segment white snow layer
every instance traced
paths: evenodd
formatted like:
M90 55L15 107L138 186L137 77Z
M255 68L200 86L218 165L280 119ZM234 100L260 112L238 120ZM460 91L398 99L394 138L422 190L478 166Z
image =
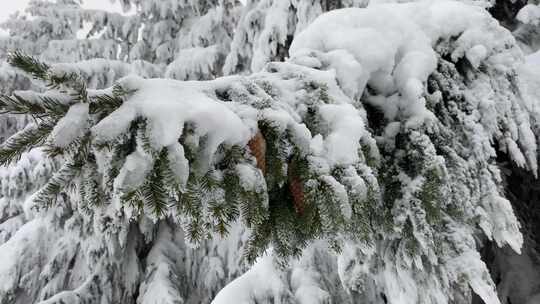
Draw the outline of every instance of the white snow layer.
M272 255L265 255L257 260L255 264L251 269L228 285L228 286L220 291L212 302L212 304L229 303L248 304L260 302L265 303L273 298L275 303L282 303L284 297L282 294L286 289L283 285L283 279L277 265L273 263Z
M206 155L209 159L221 143L245 145L253 133L257 115L280 123L279 128L292 127L297 140L305 143L307 152L326 158L328 166L349 165L358 161L359 142L366 139L364 113L353 106L354 100L363 95L368 85L390 97L372 101L378 105L390 121L399 121L398 114L404 117L409 127L417 127L434 118L425 105L424 90L427 77L436 69L437 53L432 49L438 40L458 37L457 46L451 57L455 61L465 58L477 69L487 60L503 69L511 58L492 56L505 42L490 36L498 26L485 10L450 1L427 1L405 4L383 4L364 9L346 9L333 11L318 18L295 38L290 49L290 62L298 65L270 64L271 68L281 69L282 74L315 79L327 85L331 96L340 98L320 107L321 118L327 125L329 132L324 138L319 134L313 136L299 121L297 110L301 107L298 96L287 95L297 83L276 80L276 94L281 104L277 108L267 109L257 114L255 110L218 100L210 90L222 85L226 86L245 79L235 78L203 83L126 77L118 83L130 93L123 105L93 128L92 132L97 140L112 141L128 130L136 118L146 118L148 136L154 149L168 148L180 184L185 184L189 167L182 147L178 142L186 123L194 124L198 136L206 136L208 140ZM212 304L251 303L271 298L276 303L294 295L286 294L285 279L269 256L265 256L249 271L219 292ZM467 282L488 304L499 304L497 296L491 285L486 284L488 275L474 248L474 241L467 235L461 238L468 242L460 255L445 263L452 282L464 279L458 275L464 275ZM177 296L163 293L163 285L153 283L173 275L168 265L173 258L164 255L172 246L172 232L165 228L160 228L157 244L149 254L148 263L152 271L140 291L150 303ZM378 274L379 285L383 287L391 303L418 303L418 293L413 276L417 275L402 265L391 265ZM27 248L29 243L40 244L41 239L34 239L46 229L36 220L25 225L6 243L0 246L0 261L20 260L37 254ZM53 133L56 146L64 146L81 134L88 111L87 106L79 105L72 107ZM136 187L151 167L151 159L139 148L128 157L117 181L123 187ZM310 271L299 268L294 271L290 282L297 290L295 296L300 303L327 303L327 295L301 273ZM352 290L351 286L360 284L356 275L368 272L370 264L357 265L357 274L347 268L349 260L363 261L356 256L355 248L346 248L339 262L340 279L343 285ZM517 227L497 227L486 219L481 227L501 245L507 242L518 252L522 240L516 236ZM14 263L0 263L0 292L11 290L16 276ZM495 219L499 213L511 214L508 203L494 196L490 213L479 215ZM169 67L168 73L182 79L190 77L180 64L189 62L190 57L186 56ZM252 188L248 181L256 174L248 167L238 167L244 179L240 186ZM212 62L193 60L191 68L206 73ZM526 161L513 140L508 148L521 164ZM77 67L84 71L102 67L101 62L91 61ZM119 64L109 79L128 74L127 68ZM400 124L390 123L385 133L396 134ZM447 301L442 294L435 294L433 301L439 303ZM343 200L344 214L350 214L348 203ZM363 248L365 255L373 255L374 248ZM515 132L524 135L525 125L520 125ZM516 222L514 219L500 219L501 223ZM539 86L528 85L529 90L538 90ZM98 81L110 86L110 79ZM450 282L430 282L433 286ZM55 66L65 72L69 67ZM537 75L534 70L527 69L531 75ZM67 125L77 126L71 131ZM264 71L266 77L273 77Z
M293 62L319 68L323 67L334 71L342 89L352 98L361 96L367 85L388 93L397 92L403 98L390 100L381 106L387 117L392 118L398 109L408 119L411 126L417 126L434 116L425 108L424 85L428 76L436 69L437 55L433 48L437 41L462 34L460 46L452 55L453 61L465 56L476 68L498 44L482 37L488 28L497 26L495 20L491 19L486 11L479 7L472 7L459 2L447 1L428 2L424 1L413 3L375 5L366 9L348 8L329 12L316 19L308 28L295 37L289 52ZM484 44L471 44L472 41L480 41Z
M79 103L71 106L66 114L56 125L51 134L52 142L54 146L62 148L66 147L79 137L83 135L84 130L89 126L89 105L86 103Z
M329 72L336 78L340 88L348 97L341 100L356 100L366 93L368 86L383 94L372 102L382 110L389 122L386 134L396 134L396 125L392 121L406 121L406 127L418 128L437 118L426 108L425 91L427 78L437 69L438 55L434 47L442 41L454 39L450 59L455 62L462 59L468 61L474 70L486 64L503 73L515 68L522 58L521 53L513 51L500 52L515 42L510 34L499 25L482 7L451 1L421 1L411 3L374 5L364 9L340 9L322 15L295 37L289 50L290 62L302 66ZM447 303L448 299L440 289L451 281L468 285L488 304L500 303L486 267L475 248L472 232L457 227L454 237L462 236L462 240L455 240L457 255L443 262L448 275L439 281L402 265L389 265L376 276L377 285L383 288L389 303ZM323 144L317 135L312 138L310 145L311 152L317 155L323 153L336 164L354 162L352 150L359 147L349 147L338 138L332 140L333 136L354 137L363 129L364 122L355 115L347 115L357 110L352 106L349 113L331 110L334 105L328 105L328 109L321 107L322 119L326 120L332 131ZM518 253L523 242L518 223L507 200L494 194L479 208L484 214L479 214L481 229L500 246L508 244ZM239 293L245 296L237 303L253 303L260 300L259 296L274 293L273 288L279 285L279 276L274 274L274 270L265 268L266 261L260 261L250 271L223 289L212 303L217 304L231 303L231 299L238 301ZM530 130L528 119L521 117L520 110L516 113L509 111L519 126L515 126L506 148L516 163L522 166L528 165L531 170L537 170L535 155L536 142ZM340 270L342 283L352 291L357 284L368 284L365 272L376 265L366 265L357 272ZM483 117L476 124L481 136L494 137L499 135L498 125ZM490 97L474 95L484 92L481 81L474 85L472 96L487 108L495 108ZM426 280L425 284L433 287L427 296L417 289L417 280ZM341 257L341 264L361 262L355 254ZM316 73L323 83L333 83L328 75ZM267 272L264 284L251 290ZM408 261L421 269L422 261ZM478 142L487 143L492 139L476 138ZM372 255L374 248L367 248L368 255ZM495 154L485 150L486 155ZM335 90L329 85L329 91Z
M540 5L530 4L528 4L522 8L518 13L516 17L516 19L523 23L528 24L530 24L536 26L540 25Z
M98 139L107 140L113 140L128 129L130 123L138 116L147 118L149 137L153 146L157 149L170 146L176 143L182 134L185 123L194 123L201 136L207 135L209 139L208 146L210 156L220 144L225 143L232 144L245 144L250 139L251 131L242 122L240 118L225 104L211 98L202 91L203 87L199 83L182 82L152 79L146 80L134 76L122 79L119 83L125 90L134 91L133 95L118 109L92 129Z

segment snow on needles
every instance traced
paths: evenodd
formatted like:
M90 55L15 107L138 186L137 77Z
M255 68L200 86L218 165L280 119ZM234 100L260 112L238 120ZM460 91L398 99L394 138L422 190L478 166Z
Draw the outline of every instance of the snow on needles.
M99 138L111 140L117 137L128 128L130 124L138 115L148 119L150 138L153 146L157 149L173 145L181 135L185 123L190 122L196 124L200 131L208 134L210 142L208 146L212 153L221 143L235 144L246 143L250 135L250 131L242 122L239 117L230 110L225 104L211 98L203 93L200 86L194 83L152 79L146 80L136 77L127 77L118 82L123 88L134 92L125 104L93 128L94 134Z
M134 76L120 79L119 83L124 89L133 93L123 105L93 127L92 131L98 141L112 141L128 130L133 121L138 117L146 119L148 136L151 145L158 151L165 147L174 153L175 162L177 167L187 169L182 148L178 146L178 140L181 136L186 123L194 124L199 136L207 136L208 141L204 153L206 160L206 166L210 165L211 159L218 147L223 143L231 145L240 144L245 145L249 139L252 132L243 122L226 104L211 98L204 93L200 83L181 82L172 80L153 79L147 80ZM139 149L128 157L125 165L120 174L119 184L129 188L140 185L151 166L144 152ZM179 177L185 181L187 177Z
M351 8L332 11L319 17L305 30L295 37L290 49L291 61L300 64L307 64L314 68L324 67L335 70L336 76L344 92L352 98L361 97L367 85L389 95L396 92L400 94L401 98L388 99L385 104L380 105L387 116L391 119L395 116L396 108L407 118L409 126L418 126L434 115L425 108L424 83L437 66L437 54L433 48L438 41L467 32L462 37L462 48L457 48L451 58L456 61L464 55L477 68L497 44L481 38L486 28L495 26L489 14L481 8L452 1L422 1L413 3L374 5L366 9ZM482 41L487 45L470 45L469 41Z
M131 214L130 206L110 204L91 205L91 214L82 214L84 195L54 207L53 212L72 214L64 241L70 245L74 262L116 278L112 290L125 290L126 298L135 294L136 281L142 281L138 293L141 304L183 300L179 286L215 287L234 277L239 277L217 294L217 289L207 293L217 296L213 303L289 303L327 303L330 299L318 276L322 274L351 294L367 291L391 304L446 303L456 294L469 296L471 287L487 304L500 304L491 278L478 253L474 236L480 233L500 246L509 245L518 253L524 241L509 201L504 196L500 169L494 164L495 144L519 166L536 171L536 141L531 129L531 114L538 120L540 111L532 106L538 87L535 70L523 68L524 97L515 86L516 63L522 56L511 35L501 27L482 9L447 1L425 1L412 3L372 5L366 9L337 9L317 19L298 34L292 44L288 62L265 63L276 54L259 51L254 54L253 64L267 66L253 75L224 77L210 81L180 81L129 76L117 81L123 103L114 102L115 111L96 114L90 110L96 90L89 93L90 103L68 104L72 106L52 131L51 144L64 148L89 132L96 163L85 164L80 179L106 183L108 194L125 194L142 187L154 170L174 174L175 185L157 185L153 192L184 192L186 187L199 188L197 177L189 182L192 165L198 170L215 170L208 179L223 179L234 169L238 189L258 194L248 203L262 205L261 215L275 206L269 198L270 191L286 189L284 182L304 178L296 170L307 163L306 189L324 186L332 196L320 195L321 227L327 235L344 238L343 250L336 265L334 252L327 251L326 242L311 243L289 274L277 266L271 249L245 274L234 273L221 264L216 249L184 253L204 256L207 265L177 255L185 248L183 232L167 220L156 222L163 214ZM9 225L10 239L0 246L0 297L22 287L19 277L36 278L33 266L47 264L46 273L58 265L66 267L73 263L57 263L66 250L58 245L58 261L43 253L57 231L45 229L46 222L36 219L23 226L22 220ZM208 79L223 50L213 43L208 46L189 45L177 54L186 55L170 64L165 75L181 79ZM120 62L91 60L73 65L54 65L53 73L75 72L99 89L136 70ZM278 165L268 177L277 178L273 187L248 143L259 127L271 147L280 146L275 155ZM211 203L227 203L224 189L217 186L192 199L205 208L196 218L208 219ZM241 145L241 162L228 170L220 170L221 146ZM291 29L272 26L289 8L276 0L264 24L282 34ZM8 192L26 167L7 175L0 170L1 191ZM144 237L149 250L138 268L138 235ZM95 225L91 236L74 234L80 222ZM122 256L128 252L126 276L110 257ZM234 257L244 245L233 235L232 241L221 248L232 248ZM76 293L59 293L45 303L75 299ZM296 240L278 232L275 236L286 245L296 246ZM175 52L160 47L156 56L166 61ZM202 283L190 284L193 268L203 275ZM8 200L0 200L0 209L14 213ZM323 247L332 258L319 259L316 249ZM163 2L159 13L168 14L172 0ZM193 221L177 215L181 226L188 227ZM97 262L90 259L99 250L106 257ZM27 282L24 290L38 290L36 282ZM117 153L108 148L126 144L130 146ZM386 213L379 229L375 213ZM273 48L284 41L286 35L277 35ZM163 22L153 33L169 32ZM368 105L380 109L384 117L376 116ZM44 94L22 94L34 101ZM107 71L106 77L94 78L96 71ZM367 243L356 239L358 233L366 234ZM276 33L268 32L260 37L259 43ZM87 189L99 191L103 188L90 183ZM162 161L163 151L167 152L168 162ZM65 277L51 273L62 283ZM29 154L22 162L33 163ZM98 280L88 290L100 287ZM335 280L328 275L337 269ZM118 155L122 161L109 161Z

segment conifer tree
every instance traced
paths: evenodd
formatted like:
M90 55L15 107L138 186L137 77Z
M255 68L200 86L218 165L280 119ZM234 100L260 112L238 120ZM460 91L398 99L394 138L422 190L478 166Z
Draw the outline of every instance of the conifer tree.
M210 303L348 303L470 303L474 291L486 304L499 303L495 285L477 249L477 240L483 238L520 253L523 239L518 222L504 191L503 177L496 160L505 154L513 167L537 175L537 145L533 129L540 116L520 83L522 55L511 34L499 26L486 11L466 4L446 1L436 3L390 4L330 12L303 26L299 18L282 33L269 23L283 24L284 18L267 18L269 25L257 39L263 48L265 35L273 36L266 53L241 58L243 65L225 73L249 72L245 64L260 64L255 74L189 82L161 79L133 76L97 82L85 73L84 64L54 64L18 51L9 54L9 63L39 84L37 90L3 94L0 99L1 113L31 116L31 122L0 145L1 182L0 215L0 267L0 303ZM124 5L138 5L150 33L188 21L184 15L169 14L167 9L197 8L204 23L223 13L222 3L190 6L178 1L124 1ZM210 38L209 33L194 29L158 37L154 52L142 52L161 69L168 63L167 76L182 79L211 79L221 74L210 69L194 73L174 70L173 58L180 61L185 37ZM263 2L248 4L240 23L248 19L246 11L262 13ZM206 48L228 40L213 39L188 46ZM296 3L287 3L286 16L300 14ZM334 2L312 4L321 11L334 9ZM279 33L295 36L280 47ZM230 56L236 56L238 41L235 36ZM244 37L247 31L237 30L235 34ZM355 43L336 35L341 32ZM130 59L138 48L130 48Z
M288 49L294 36L300 32L312 21L318 16L325 12L336 9L348 7L366 7L370 0L324 0L300 1L248 0L243 9L231 46L231 50L226 59L224 69L225 74L247 73L260 71L266 63L273 61L282 61L288 57Z
M204 79L213 78L220 73L221 54L227 50L231 26L227 24L235 20L237 2L223 1L215 5L203 1L179 5L173 1L131 2L140 13L134 16L122 16L108 12L82 9L78 2L31 1L26 12L33 17L28 19L20 14L4 24L10 35L2 44L3 57L17 48L48 62L48 66L59 74L76 75L91 89L99 89L111 86L120 78L133 73L147 78L163 76L166 72L169 77ZM235 261L242 255L240 250L230 257L202 254L182 246L193 262L193 277L190 289L202 289L201 297L210 300L213 296L210 291L207 295L201 282L214 280L216 292L227 282L244 271L245 267ZM33 89L41 92L46 88L40 80L36 80L6 64L1 76L3 93L9 95L15 90ZM10 236L24 223L32 219L33 215L21 212L24 200L38 189L43 183L32 184L32 178L26 187L11 181L11 187L25 189L23 196L16 200L1 194L11 206L17 206L18 213L5 213L1 222L20 223L9 230ZM29 116L18 115L17 119L1 119L2 142L12 134L26 126ZM193 61L196 49L206 47L216 55L210 60L205 56L198 57L205 62ZM34 168L21 163L10 167L8 172L23 171L31 177ZM34 162L42 166L57 168L63 163L62 159L51 162L47 158ZM185 62L193 63L191 67L185 65L166 67L167 63L182 56ZM155 55L168 47L172 45L172 51L160 61ZM202 248L201 252L223 248L220 252L229 247L218 244L208 244L208 249ZM162 31L171 31L171 38L167 41L158 41L164 37ZM191 49L193 54L178 56L181 49ZM33 158L38 158L42 150L37 149L31 151ZM53 170L47 169L42 179L48 179ZM216 269L216 260L223 264L224 270ZM81 36L81 31L89 28L86 38ZM230 279L218 274L227 271ZM173 237L184 239L174 231ZM62 27L63 31L56 31L56 27ZM95 195L94 199L107 199ZM156 251L170 255L169 251ZM10 79L14 85L6 85ZM64 63L53 63L60 60ZM240 230L238 237L243 236ZM175 27L168 29L163 26Z

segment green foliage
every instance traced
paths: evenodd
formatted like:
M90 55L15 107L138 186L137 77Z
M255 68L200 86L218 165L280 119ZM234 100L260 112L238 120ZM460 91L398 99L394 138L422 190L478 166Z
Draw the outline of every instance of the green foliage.
M122 195L122 200L136 209L141 213L143 213L145 208L149 208L152 213L158 218L164 217L171 204L171 193L179 188L175 185L173 173L171 172L169 163L167 150L164 147L157 155L154 161L153 167L147 176L143 185L137 189L127 191Z
M97 173L98 171L97 165L94 161L89 161L83 166L82 170L83 174L78 189L79 189L80 199L82 206L87 212L91 212L91 208L97 207L103 205L104 199L103 192L100 185L100 179Z
M113 95L106 94L95 96L90 104L90 111L89 109L90 114L99 114L98 119L100 120L104 118L122 105L123 101L123 97L129 93L125 91L119 86L115 85L113 89Z
M425 175L425 180L423 184L420 192L418 196L421 201L426 212L428 222L433 224L441 220L441 207L439 203L442 199L440 186L441 188L442 181L439 175L435 169L429 169Z
M11 163L19 160L22 154L30 150L43 144L55 126L55 122L47 120L36 124L31 124L6 140L0 147L0 165L5 166L9 165Z
M194 243L198 243L207 237L210 231L207 230L211 225L204 216L204 207L201 202L206 201L206 197L213 194L219 187L219 181L216 177L214 172L210 171L200 178L194 174L190 175L186 189L181 195L177 206L179 213L184 215L188 220L187 224L183 226L189 240Z
M72 184L75 178L80 173L83 166L82 162L76 160L72 160L63 164L61 168L56 172L48 182L37 194L34 198L34 202L39 206L49 207L53 206L56 202L59 194L65 191L67 187Z
M171 182L172 178L165 178L171 175L167 172L169 169L166 150L163 148L159 155L155 160L154 165L150 173L147 177L146 183L142 186L141 190L145 204L149 206L156 217L162 217L165 213L169 204L169 196L166 187L166 183Z
M38 119L52 116L53 117L61 117L69 110L69 106L53 98L45 96L40 96L40 103L29 102L29 101L15 94L11 98L10 96L0 95L0 114L4 114L8 113L13 114L25 114L32 115L33 117Z
M216 234L225 235L233 222L240 220L252 231L245 253L246 260L252 262L270 246L274 247L276 255L284 260L291 256L299 256L308 243L316 239L326 239L333 250L340 251L342 239L349 238L369 242L379 233L393 229L395 224L393 216L397 202L402 198L404 186L397 173L404 172L412 178L425 177L421 189L415 195L430 224L441 222L440 205L442 180L426 153L425 138L407 133L397 134L396 143L405 150L384 152L382 162L372 158L371 148L364 145L358 152L360 160L357 164L321 170L315 155L310 155L295 143L292 131L269 119L259 120L258 126L265 143L265 168L259 168L248 147L221 145L210 163L203 155L208 141L207 137L197 135L196 126L186 123L178 143L183 146L189 169L187 181L181 181L172 167L169 147L155 149L148 132L146 119L141 116L132 121L128 130L117 138L104 141L92 137L89 129L65 147L54 147L47 139L57 123L74 104L89 103L90 127L120 107L131 93L116 84L111 93L95 96L89 95L86 86L76 74L51 75L47 65L19 53L14 53L12 60L17 66L64 93L69 102L61 102L49 97L42 97L38 102L26 100L20 96L0 96L0 113L31 114L38 122L8 139L0 148L0 164L5 165L16 160L24 152L36 147L42 146L49 157L62 159L65 163L38 194L35 201L46 208L55 204L58 196L74 184L81 200L80 207L88 213L118 196L126 208L132 208L135 216L149 213L156 219L175 219L182 224L187 239L196 244ZM331 129L319 118L318 107L331 102L327 86L314 82L305 82L307 110L302 120L313 135L327 136ZM148 161L148 170L139 185L128 185L126 189L119 189L116 182L129 156L141 152ZM263 87L257 87L257 83L248 83L245 89L253 94L266 93L251 106L260 110L272 107L272 99L277 96L269 83L262 82ZM406 220L402 227L404 244L412 249L416 244L411 221ZM222 96L225 102L237 93L227 91L227 96ZM101 161L102 171L97 164L98 154L107 161ZM249 174L250 183L244 181L242 174ZM356 188L363 184L362 192Z
M275 126L270 122L264 120L259 122L259 128L265 139L267 148L265 157L266 159L267 173L265 177L269 191L275 188L283 186L287 178L287 164L288 155L286 147L289 145L286 138L286 134L280 134Z
M9 54L8 59L8 63L15 67L20 69L31 75L35 78L43 80L47 80L50 66L38 60L31 56L24 54L20 51L16 51Z

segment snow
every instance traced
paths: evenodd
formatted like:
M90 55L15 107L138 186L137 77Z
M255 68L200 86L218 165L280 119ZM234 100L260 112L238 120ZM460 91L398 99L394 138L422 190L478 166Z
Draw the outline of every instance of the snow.
M213 75L217 74L216 71L217 62L220 58L222 52L217 45L214 45L206 48L200 47L183 49L178 52L177 59L168 65L165 74L166 78L169 78L181 80L198 80L205 79L209 75Z
M487 49L482 45L477 45L466 51L466 57L472 65L474 68L478 68L483 60L487 58Z
M34 268L40 265L24 263L24 260L31 261L39 261L40 250L44 242L46 242L48 236L46 222L42 219L37 219L24 224L9 241L0 246L0 297L7 298L10 293L15 287L19 285L19 280L30 272L35 271ZM18 264L25 265L19 268Z
M135 5L128 11L124 11L121 4L121 1L117 0L113 1L109 0L83 0L82 6L86 9L105 10L105 11L117 13L123 15L132 15L136 13Z
M524 63L520 67L519 71L521 83L521 90L524 96L524 100L526 104L527 109L536 115L536 123L540 122L540 107L537 101L540 94L540 50L527 56Z
M149 274L144 280L140 287L140 292L141 296L138 299L139 303L158 304L169 304L184 303L180 289L181 279L174 266L179 265L179 260L183 257L179 253L181 250L180 244L177 244L174 235L171 230L164 222L159 228L156 244L149 253L146 262L148 268L150 269Z
M407 15L402 13L401 7L382 6L375 6L369 10L355 9L345 9L330 12L318 18L304 31L297 36L291 46L290 53L292 58L309 50L314 50L330 54L339 50L339 54L329 56L325 58L330 62L330 68L336 68L339 84L346 83L345 88L351 98L359 97L376 72L381 79L381 73L388 75L393 74L394 83L408 102L401 107L410 113L411 119L422 119L430 116L423 105L425 101L421 100L423 84L436 65L436 57L431 45L431 41L418 25L410 21ZM355 86L346 82L351 79L356 79ZM340 73L343 67L354 67ZM344 56L343 52L349 53Z
M268 14L265 18L264 23L264 27L265 31L263 31L255 42L255 49L251 66L252 71L260 71L268 61L268 58L271 58L277 50L279 44L285 45L288 33L287 22L282 22L288 19L288 12L291 4L289 0L284 0L282 1L272 1L271 5L268 9ZM261 46L265 44L265 48Z
M111 140L122 134L137 116L141 116L147 119L149 136L153 146L157 149L174 144L180 138L185 123L194 123L200 136L207 135L209 138L207 155L212 156L220 143L237 144L246 144L250 137L250 130L244 126L240 118L224 104L207 96L196 83L187 83L163 80L146 80L136 77L127 77L118 82L126 90L135 92L121 107L94 127L93 131L98 139ZM158 98L154 92L161 92Z
M235 168L239 178L240 183L239 186L243 188L243 189L247 191L251 191L257 188L260 185L257 185L257 181L259 177L256 170L251 166L244 164L238 164Z
M124 191L135 190L139 187L142 186L145 181L148 174L152 168L153 162L152 158L146 152L142 150L139 146L138 149L126 157L126 161L122 167L118 176L115 180L115 189L121 189ZM119 209L123 206L120 205L116 207Z
M348 104L342 105L334 105L330 104L321 106L320 111L322 119L329 127L329 133L324 142L325 154L331 166L340 165L350 165L358 161L358 152L360 148L360 140L363 135L364 123L357 110L353 106Z
M96 59L84 60L73 63L58 63L52 64L50 72L51 74L59 76L72 74L76 74L86 81L89 88L96 89L101 89L113 86L115 82L124 77L134 74L144 78L153 78L162 76L161 68L148 62L137 60L130 63L114 60L109 60L102 58L94 58Z
M118 289L128 298L137 294L139 303L207 303L215 293L214 304L383 302L404 304L457 302L470 296L470 288L489 304L499 304L496 289L476 246L485 238L519 253L523 243L519 223L505 194L499 169L493 164L496 154L494 142L511 157L516 166L536 171L536 140L533 126L540 121L537 99L540 94L540 52L526 57L527 63L518 68L521 91L514 91L511 80L522 57L513 40L482 8L445 0L395 4L374 3L366 9L338 9L311 21L322 12L322 6L304 1L250 1L237 30L226 70L235 73L239 63L258 72L250 76L224 77L211 81L180 81L148 78L165 76L182 80L197 80L218 78L230 36L219 42L224 31L205 42L198 41L223 24L222 15L215 9L199 19L199 2L141 1L145 14L163 19L135 29L140 35L132 41L149 48L160 64L138 61L131 64L105 59L80 60L70 47L89 46L87 55L121 51L112 40L87 43L54 41L45 55L63 58L62 50L73 55L77 63L53 64L53 74L78 73L93 88L102 89L116 83L129 92L120 107L91 128L93 143L116 143L138 122L137 147L124 159L114 183L114 193L140 188L154 165L156 151L167 150L170 168L183 191L193 170L207 171L219 157L218 146L247 146L262 119L284 137L286 158L297 152L307 160L318 181L331 188L335 198L321 203L336 205L347 224L363 225L362 220L377 222L366 209L389 212L388 226L371 233L369 242L361 242L345 232L332 236L344 245L342 253L331 252L324 241L311 241L301 257L284 266L270 248L248 271L241 254L248 242L248 229L238 222L231 223L231 236L206 241L197 248L186 248L186 239L176 222L191 224L183 219L158 219L146 214L136 214L114 196L111 202L82 211L83 200L71 193L49 211L19 213L22 204L28 208L34 199L25 192L19 200L10 200L22 179L40 184L53 170L40 167L41 151L30 151L16 166L0 170L0 230L0 297L14 290L36 290L47 303L73 301L101 290L103 303L116 301ZM89 128L88 103L73 104L52 132L51 143L65 148ZM443 213L441 222L431 223L419 194L430 181L425 171L434 170L440 175L442 196L434 208L455 207L461 216ZM464 81L445 74L445 85L463 87L443 89L457 97L443 100L442 90L428 95L426 82L444 60L470 66ZM235 166L239 189L267 195L265 180L252 157ZM388 165L402 170L390 176L399 184L399 198L382 207L380 194L387 190L383 174ZM270 62L289 35L296 35L286 62ZM106 173L109 151L95 148L99 179ZM53 228L59 226L72 246L59 246L47 238L61 234ZM382 121L368 121L367 103L384 112ZM189 145L202 149L193 167L185 155ZM436 117L426 108L426 100L439 102L443 115ZM56 265L66 272L72 258L75 263L68 276L54 273ZM207 195L216 201L224 200L222 188ZM421 168L411 176L402 169L408 165L417 165ZM178 36L169 34L180 19L183 25ZM181 143L186 124L195 132ZM401 165L407 153L421 160ZM19 93L39 103L41 94ZM522 22L531 22L532 13L520 13ZM91 90L90 97L113 90ZM170 16L182 11L194 16ZM456 120L449 124L443 121L447 115ZM528 261L511 260L528 268ZM202 196L199 203L204 207L208 199ZM253 202L268 207L268 200ZM308 118L308 108L317 114ZM151 41L140 38L151 33Z
M530 24L536 26L540 25L540 5L531 4L527 4L519 11L516 17L516 19L525 24Z
M60 119L51 133L52 144L57 147L64 148L66 147L84 134L89 126L89 105L86 103L79 103L71 106L65 116Z
M98 141L108 142L114 140L121 134L125 133L128 129L132 121L137 117L137 113L136 108L132 107L125 106L116 110L109 115L92 128L92 132Z
M176 181L180 187L180 189L184 189L187 184L188 179L189 175L189 164L187 159L186 159L183 146L179 142L169 146L168 149L168 155L170 167L176 179Z
M427 78L436 68L437 58L432 46L442 39L448 39L464 32L459 38L460 45L452 55L453 61L466 56L476 68L487 56L490 49L496 47L496 43L487 41L486 44L469 45L471 41L485 41L482 37L485 28L494 27L487 12L458 2L450 1L439 1L435 3L426 1L404 4L385 4L370 6L369 10L351 8L332 11L318 18L305 30L296 36L289 51L292 62L313 66L322 65L310 57L316 57L329 69L334 69L340 86L350 98L360 98L367 85L390 93L393 86L400 94L401 98L387 99L379 104L386 116L393 119L398 108L408 119L407 124L412 127L418 126L424 122L433 118L433 114L426 109L423 88Z
M135 12L134 8L130 11L124 12L120 5L120 1L113 2L109 0L84 0L83 3L83 7L87 9L94 9L105 10L110 12L114 12L125 15L133 15ZM25 8L31 0L19 0L15 1L5 1L2 5L2 9L0 12L0 23L4 22L9 16L16 12L23 13ZM0 29L0 36L8 34L2 29Z
M285 290L279 269L273 262L272 254L268 254L258 259L256 263L245 273L219 292L210 304L228 304L233 303L244 304L248 304L268 301L273 298L275 303L281 303L286 299L281 293Z
M476 294L480 296L485 303L496 304L500 304L500 301L492 285L485 283L485 278L489 277L489 273L487 272L486 267L481 261L480 254L476 251L470 251L466 252L458 258L453 261L449 264L467 275L471 287Z
M0 10L0 23L2 23L11 15L18 11L21 11L27 4L30 0L21 0L17 1L5 1L2 5L2 10ZM0 29L0 37L8 34L4 29Z

